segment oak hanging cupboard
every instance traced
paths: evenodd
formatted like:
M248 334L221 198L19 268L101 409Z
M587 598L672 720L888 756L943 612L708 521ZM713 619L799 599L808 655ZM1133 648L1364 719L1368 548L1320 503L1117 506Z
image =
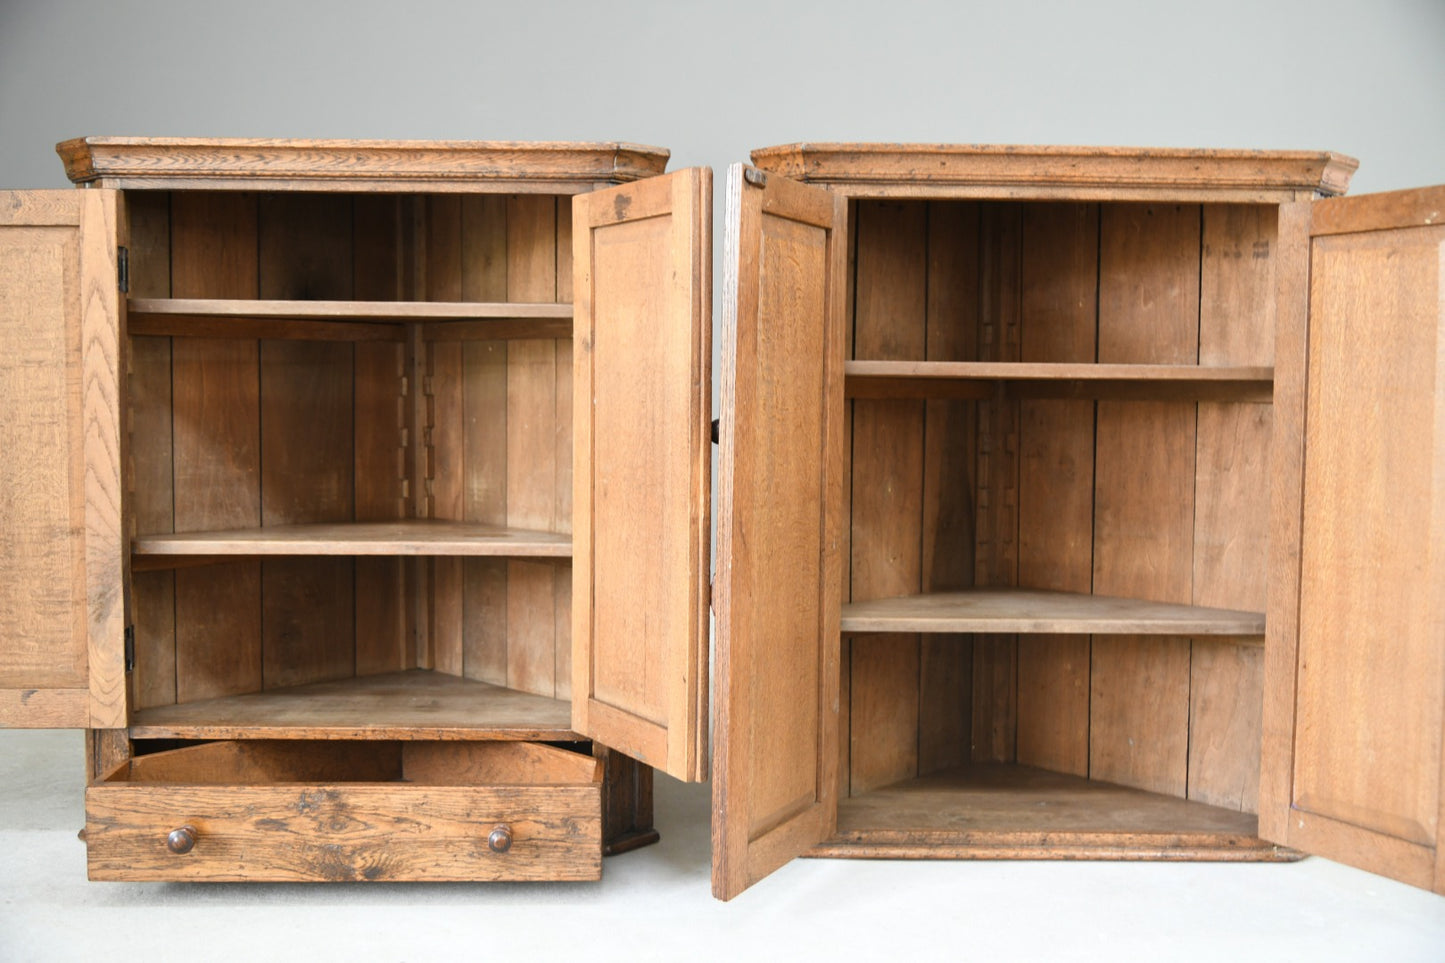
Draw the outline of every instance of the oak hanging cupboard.
M705 168L662 174L665 152L627 146L92 140L61 145L80 192L22 192L6 197L6 396L24 412L6 450L52 453L7 466L6 644L0 719L92 729L87 841L96 878L582 878L596 875L603 837L623 846L651 838L649 765L689 780L708 775L709 608L711 612L714 892L727 899L795 856L1278 859L1313 851L1445 892L1439 845L1445 696L1445 352L1439 294L1442 188L1340 200L1354 162L1331 154L803 144L759 151L727 173L715 565L710 581L711 182Z

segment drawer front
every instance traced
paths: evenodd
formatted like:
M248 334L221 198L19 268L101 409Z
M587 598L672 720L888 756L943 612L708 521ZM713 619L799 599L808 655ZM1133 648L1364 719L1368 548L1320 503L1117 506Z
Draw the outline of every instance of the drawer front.
M593 786L412 786L398 785L148 786L100 784L87 789L87 839L90 879L125 881L408 881L595 880L601 872L600 788Z

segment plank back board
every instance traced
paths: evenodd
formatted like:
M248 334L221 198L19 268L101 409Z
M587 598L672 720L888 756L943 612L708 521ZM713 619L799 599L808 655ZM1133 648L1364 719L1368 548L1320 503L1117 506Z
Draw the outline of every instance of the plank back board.
M705 777L708 623L711 319L711 171L700 167L576 197L573 209L575 326L574 333L573 662L573 729L683 780Z
M719 467L718 568L714 590L718 716L714 748L713 894L727 900L832 833L836 824L841 496L843 404L843 313L845 301L845 201L837 195L738 167L730 168L728 180Z
M0 634L0 726L120 728L126 721L123 631L120 415L120 338L123 324L117 278L117 246L121 239L117 195L110 191L84 192L0 192L0 393L8 410L0 426L0 449L7 453L0 470Z

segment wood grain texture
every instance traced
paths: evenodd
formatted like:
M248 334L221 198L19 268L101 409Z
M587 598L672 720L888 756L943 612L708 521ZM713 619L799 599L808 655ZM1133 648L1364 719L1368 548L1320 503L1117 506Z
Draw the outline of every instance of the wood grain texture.
M728 177L719 459L718 569L715 582L717 720L713 772L713 893L729 899L833 832L836 817L838 713L839 470L842 462L841 375L846 252L842 234L846 210L840 198L781 179L759 178L735 164Z
M7 635L0 672L0 718L5 725L109 728L124 725L127 699L120 644L124 617L121 592L122 566L113 555L126 536L121 527L120 303L116 285L117 197L110 192L78 197L52 192L7 192L0 196L0 240L5 249L0 287L0 341L5 353L0 386L10 411L0 436L13 456L0 476L6 495L0 623Z
M854 402L851 444L850 597L856 601L918 592L922 586L925 406L919 401ZM920 362L926 355L928 310L928 218L925 204L866 204L858 207L853 349L855 358ZM850 646L850 767L848 792L857 793L918 774L920 647L917 637L855 639Z
M1103 594L1183 603L1191 599L1195 468L1195 409L1189 404L1099 402L1096 427L1094 591ZM1198 357L1200 210L1196 205L1108 205L1101 210L1098 360L1111 363L1193 363ZM1181 795L1186 791L1190 674L1189 643L1182 639L1107 638L1093 642L1091 686L1090 777Z
M412 191L515 191L527 189L561 193L661 174L670 153L664 149L627 143L350 140L281 139L88 137L64 141L56 147L72 182L121 187L253 187L271 190Z
M1241 861L1295 859L1300 855L1256 839L1254 816L1182 799L1025 766L986 764L962 767L910 781L847 800L840 805L838 834L809 855L863 858L1058 859L1117 859Z
M705 169L689 170L575 198L573 224L576 320L573 372L574 441L572 519L575 564L572 591L574 727L613 748L682 779L701 779L706 770L708 531L710 364L711 173Z
M427 670L412 670L225 697L177 706L159 707L135 714L131 733L138 738L197 738L220 739L254 737L261 731L274 738L303 739L359 739L363 738L574 741L567 703Z
M1284 844L1290 833L1296 679L1300 612L1299 607L1304 451L1308 361L1308 299L1310 202L1280 204L1277 231L1276 363L1278 368L1271 448L1267 591L1267 640L1264 655L1264 687L1259 812L1261 838Z
M601 872L600 770L589 757L521 744L461 745L380 746L349 768L317 758L285 748L267 753L252 745L240 759L226 758L232 745L219 743L160 754L164 756L203 755L211 758L179 760L153 758L87 791L87 842L91 879L156 880L334 881L597 879ZM194 849L180 856L167 850L166 835L184 824L194 833ZM499 825L510 830L511 847L501 854L488 847L488 835ZM388 779L376 770L375 756L401 758L400 772ZM203 782L186 780L200 769Z
M543 530L557 529L557 350L554 341L515 341L508 345L506 376L506 458L507 524ZM553 566L511 561L507 567L506 657L508 685L526 691L554 696L556 689L556 649L561 641L556 638L557 573ZM508 298L527 301L555 300L557 287L556 198L517 195L506 200L506 279Z
M1266 605L1269 459L1273 413L1270 405L1201 403L1197 410L1193 598L1196 604L1260 610ZM1263 364L1274 360L1277 227L1277 206L1210 205L1203 210L1201 267L1200 364ZM1188 794L1192 799L1257 812L1263 688L1263 653L1195 642L1191 662Z
M1094 405L1087 401L1028 401L1020 403L1019 506L1019 584L1028 588L1087 593L1092 587L1094 431ZM1025 207L1022 226L1022 323L1020 352L1021 364L1093 365L1096 352L1098 269L1098 208L1082 204L1042 204ZM1090 639L1028 636L1019 639L1017 761L1077 776L1088 775Z
M126 358L126 490L131 510L129 535L174 530L174 470L171 389L171 345L167 338L137 337L127 317L129 336ZM176 696L175 580L172 572L144 573L131 571L131 620L135 634L135 665L129 681L135 708L174 703ZM166 192L135 192L125 197L125 214L130 230L128 245L131 296L168 297L171 289L171 246L170 195Z
M228 555L327 556L445 556L570 558L571 538L562 534L511 529L486 524L423 519L390 522L279 525L257 528L137 537L133 549L140 556L219 556Z
M185 339L172 345L176 530L188 531L260 525L260 434L259 347L255 341ZM177 699L181 702L261 689L261 576L258 562L239 562L229 565L176 573ZM172 197L172 294L181 297L244 298L258 295L257 201L253 193L180 193Z
M974 406L966 402L939 399L925 405L921 573L921 587L924 592L957 590L972 585L975 565L974 510L976 467L976 422ZM966 360L976 356L978 344L978 205L944 203L928 205L926 357L931 360ZM968 762L971 744L973 651L969 639L926 636L920 639L918 769L920 775Z
M508 480L508 416L507 395L508 345L498 342L462 344L463 440L466 465L462 517L469 521L505 525L507 518ZM469 678L501 684L508 683L507 622L507 564L502 560L468 559L463 562L464 595L463 656L462 673ZM508 296L508 198L501 196L470 196L462 198L461 225L461 295L468 299L505 300ZM455 322L440 327L449 332L460 328Z
M261 447L261 525L347 521L354 517L354 350L347 342L261 341L260 352ZM355 671L355 632L354 565L349 558L263 560L262 571L263 688L282 687L351 676ZM266 298L315 299L351 298L354 290L352 204L345 196L262 194L258 209L259 296Z
M1439 684L1445 661L1440 639L1445 627L1445 571L1438 562L1445 544L1445 439L1441 433L1445 396L1445 316L1441 309L1441 252L1445 247L1445 226L1354 234L1335 233L1312 240L1307 421L1305 446L1298 669L1293 763L1292 824L1316 814L1380 838L1377 859L1368 847L1351 853L1353 862L1406 879L1408 861L1391 858L1386 837L1438 852L1440 835L1442 734L1445 730L1445 695ZM1326 854L1345 851L1348 833L1315 831L1311 845ZM1434 874L1427 884L1440 891L1445 884Z
M1113 200L1138 199L1281 200L1297 191L1343 194L1358 163L1352 158L1330 152L1209 150L1164 148L834 143L801 143L753 150L753 162L763 169L807 181L824 183L851 196L921 195Z

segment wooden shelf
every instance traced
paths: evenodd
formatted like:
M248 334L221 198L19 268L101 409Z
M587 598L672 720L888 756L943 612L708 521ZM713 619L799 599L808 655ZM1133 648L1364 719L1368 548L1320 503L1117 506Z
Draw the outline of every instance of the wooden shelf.
M490 339L571 337L572 304L558 303L262 300L256 299L133 299L128 300L128 332L133 335L218 337L246 337L305 340L405 341L407 324L422 324L423 337L433 340L468 338Z
M581 738L571 731L570 702L521 692L490 684L424 670L412 670L147 709L135 713L130 732L134 738L228 739L247 738L543 740L575 741Z
M1016 764L979 764L954 768L839 801L837 836L814 849L809 855L878 858L1026 858L1220 860L1298 859L1301 855L1257 839L1257 815Z
M1015 633L1164 635L1171 636L1230 636L1261 645L1265 621L1263 614L1186 605L1026 589L983 589L899 597L843 605L841 629L845 633L905 632L910 633Z
M394 522L313 524L137 536L131 546L137 560L156 557L241 556L477 556L571 558L571 535L500 527L485 524L435 520L411 520Z
M854 398L938 398L989 399L1001 391L1009 398L1077 398L1123 400L1201 400L1269 403L1272 399L1273 367L1228 367L1224 366L893 361L856 360L845 362L845 395Z

